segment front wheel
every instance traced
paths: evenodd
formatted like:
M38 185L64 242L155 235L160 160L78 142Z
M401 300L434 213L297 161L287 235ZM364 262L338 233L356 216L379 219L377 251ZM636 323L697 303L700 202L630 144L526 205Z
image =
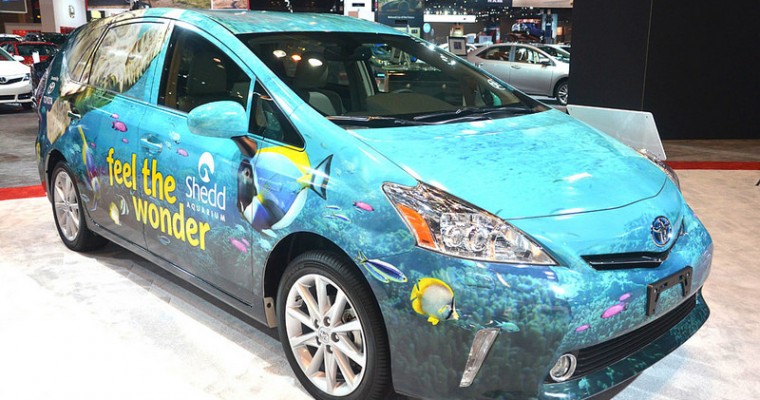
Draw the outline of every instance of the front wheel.
M105 239L89 230L85 222L84 207L72 173L64 163L60 162L55 166L52 176L52 184L50 188L52 192L54 217L57 229L64 244L69 248L76 251L83 251L101 247L107 243Z
M567 105L568 99L568 81L566 80L559 83L555 88L554 92L554 96L561 105Z
M288 266L279 285L277 304L279 324L279 335L288 360L296 376L309 393L317 399L326 400L344 399L349 400L384 399L391 391L390 366L387 337L379 308L368 285L351 262L332 253L315 251L306 253L296 258Z

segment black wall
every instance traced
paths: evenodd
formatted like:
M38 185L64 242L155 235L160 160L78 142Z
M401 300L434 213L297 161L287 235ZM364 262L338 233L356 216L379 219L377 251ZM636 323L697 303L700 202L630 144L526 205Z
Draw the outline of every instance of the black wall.
M648 111L653 113L662 139L760 139L760 62L755 61L760 51L760 0L735 0L723 2L710 2L687 0L644 0L622 1L598 0L575 0L573 7L573 25L572 60L570 72L570 103L575 104Z

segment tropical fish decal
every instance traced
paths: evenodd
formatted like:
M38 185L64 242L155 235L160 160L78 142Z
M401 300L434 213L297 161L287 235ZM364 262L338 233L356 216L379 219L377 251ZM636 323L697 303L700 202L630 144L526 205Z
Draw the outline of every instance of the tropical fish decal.
M97 207L98 201L100 197L100 187L95 164L91 150L88 147L88 143L83 130L81 126L77 126L78 130L83 143L82 146L82 159L85 166L86 179L84 180L87 188L93 192L94 198L93 206L92 210L94 211Z
M357 210L370 212L374 211L374 208L369 204L364 202L358 201L354 201L353 205Z
M302 151L295 151L283 146L275 146L259 150L251 161L242 160L238 172L238 206L245 219L258 231L274 238L274 230L283 229L290 225L301 212L306 202L308 188L326 200L326 191L329 180L332 155L328 156L314 168L312 168L307 154Z
M442 320L458 320L459 316L455 307L454 293L450 286L438 279L427 277L421 279L415 284L410 297L414 311L419 314L428 316L428 320L432 325L436 325Z
M601 318L606 319L610 318L617 315L621 313L627 309L627 303L619 303L612 306L605 310L601 316Z
M112 124L112 129L113 129L120 132L127 132L127 127L125 123L121 121L113 121Z
M377 259L368 259L360 250L359 252L356 261L374 278L384 283L394 282L401 283L407 282L407 278L403 273L391 264Z

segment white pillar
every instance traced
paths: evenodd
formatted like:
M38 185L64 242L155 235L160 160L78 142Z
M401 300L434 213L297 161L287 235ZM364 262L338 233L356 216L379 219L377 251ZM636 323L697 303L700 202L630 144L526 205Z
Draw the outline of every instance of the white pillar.
M69 27L74 28L86 24L87 20L86 15L86 8L84 0L40 0L41 26L41 30L45 32L60 32L60 27Z

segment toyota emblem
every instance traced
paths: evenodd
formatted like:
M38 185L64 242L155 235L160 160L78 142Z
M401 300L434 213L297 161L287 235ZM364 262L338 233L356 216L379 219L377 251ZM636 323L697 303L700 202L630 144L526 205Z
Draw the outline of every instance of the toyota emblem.
M670 222L667 217L662 216L658 216L653 222L650 229L651 234L653 241L657 246L662 247L668 244L672 236L672 226Z

